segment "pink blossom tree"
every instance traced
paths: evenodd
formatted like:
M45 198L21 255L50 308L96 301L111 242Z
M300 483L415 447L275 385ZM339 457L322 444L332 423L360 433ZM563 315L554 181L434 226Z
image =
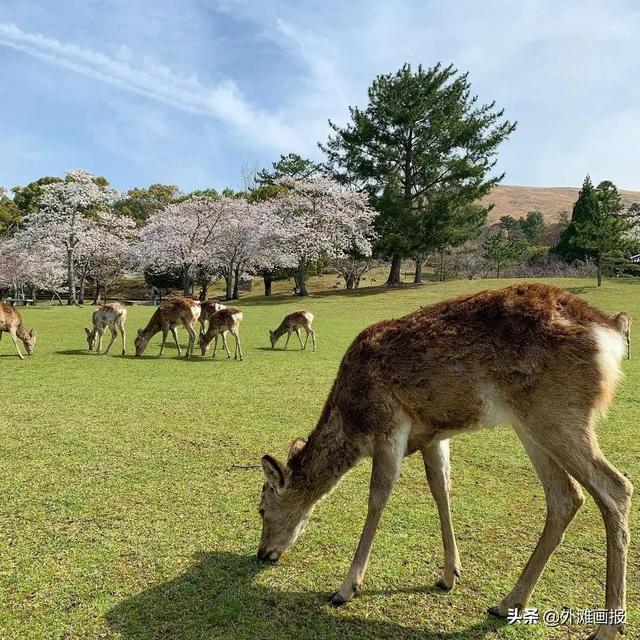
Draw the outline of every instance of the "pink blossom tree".
M73 170L68 172L64 181L48 184L43 187L39 211L27 217L23 224L37 231L40 242L50 242L63 247L66 259L68 295L68 304L77 304L76 279L76 255L83 238L92 228L92 221L109 207L118 197L117 191L107 185L105 181L83 170Z
M371 255L373 232L372 223L377 213L368 206L366 195L345 189L333 180L326 178L314 178L305 180L285 179L279 182L289 189L283 196L269 202L275 207L279 227L286 242L286 252L295 257L296 267L295 277L297 294L307 296L306 281L308 266L322 258L336 259L356 255L364 259Z

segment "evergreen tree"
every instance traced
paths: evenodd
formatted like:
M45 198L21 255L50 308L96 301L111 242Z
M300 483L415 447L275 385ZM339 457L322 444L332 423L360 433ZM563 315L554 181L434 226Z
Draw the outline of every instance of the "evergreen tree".
M574 238L577 232L576 228L576 224L582 223L595 218L597 211L597 202L596 191L592 183L589 175L587 175L584 181L577 200L574 205L570 223L562 234L556 247L556 252L568 260L584 260L589 254L584 248L574 242Z
M483 246L485 251L484 256L486 260L495 264L496 270L496 278L500 277L500 268L522 262L525 258L529 250L529 246L527 242L520 238L510 239L506 231L500 229L498 232L488 237L485 241Z
M320 170L320 165L295 153L290 153L286 155L281 155L278 161L272 163L272 170L263 169L257 172L256 181L259 186L271 185L281 178L306 179L312 178L318 174Z
M415 71L406 63L398 72L377 77L369 89L367 108L350 107L351 122L344 128L330 122L333 133L321 148L327 155L329 168L338 179L368 189L380 213L376 223L379 236L377 254L392 259L388 284L400 283L400 260L438 247L436 239L417 232L431 226L421 222L440 212L443 198L450 198L461 211L466 211L463 205L477 201L502 179L502 175L488 177L495 164L497 148L515 128L515 124L503 119L503 110L496 110L495 103L479 106L476 96L472 96L467 74L460 74L451 66L444 67L440 64L426 70L421 65Z
M570 241L573 245L595 257L597 266L597 284L601 287L603 262L607 253L620 250L629 243L629 234L634 224L631 219L622 215L623 203L615 185L609 181L602 181L595 191L595 211L590 217L572 223L574 228L574 233Z

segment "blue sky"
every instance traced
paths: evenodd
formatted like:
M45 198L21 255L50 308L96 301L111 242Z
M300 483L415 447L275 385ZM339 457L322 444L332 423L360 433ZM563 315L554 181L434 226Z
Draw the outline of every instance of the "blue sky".
M394 71L404 62L429 66L440 60L470 72L472 87L484 103L495 99L519 125L511 140L501 148L499 167L509 185L578 186L588 171L596 182L606 178L625 188L640 189L640 85L637 71L640 66L640 3L630 0L523 1L325 0L146 0L0 0L0 184L9 187L46 175L62 175L67 169L81 167L105 176L119 189L159 182L178 184L183 190L208 187L240 186L242 165L267 165L281 154L292 151L320 159L316 141L326 139L328 118L345 123L348 104L366 105L366 89L376 74Z

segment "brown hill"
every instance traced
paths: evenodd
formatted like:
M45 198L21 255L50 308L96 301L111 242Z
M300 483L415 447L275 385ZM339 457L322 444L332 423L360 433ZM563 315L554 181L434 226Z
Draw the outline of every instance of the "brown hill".
M555 221L561 211L566 211L569 215L578 196L579 188L559 187L533 187L498 185L482 200L483 204L493 203L494 207L489 215L489 220L495 222L499 220L501 216L510 215L516 218L523 218L530 211L540 211L548 222ZM626 207L635 202L640 203L640 191L619 190Z

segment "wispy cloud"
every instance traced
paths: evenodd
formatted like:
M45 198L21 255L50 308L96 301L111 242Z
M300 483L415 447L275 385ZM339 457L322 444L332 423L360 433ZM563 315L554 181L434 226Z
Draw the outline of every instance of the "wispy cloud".
M232 80L226 79L213 86L203 85L196 75L182 75L163 65L155 64L147 59L134 63L127 48L119 49L116 57L38 34L24 31L14 24L0 22L0 44L107 84L162 102L182 111L213 117L234 128L236 132L266 146L277 148L293 144L297 137L292 128L285 123L280 115L266 112L256 108L248 103Z

